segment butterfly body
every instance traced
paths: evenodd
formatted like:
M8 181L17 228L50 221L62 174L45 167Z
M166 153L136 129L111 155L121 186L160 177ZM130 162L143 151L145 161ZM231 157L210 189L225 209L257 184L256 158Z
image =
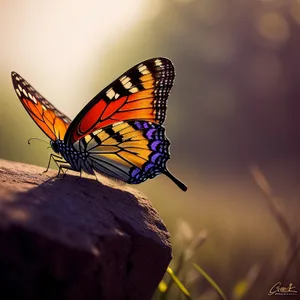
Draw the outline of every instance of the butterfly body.
M101 173L107 176L132 184L137 184L161 174L165 174L183 190L187 190L186 186L175 177L167 170L166 163L170 157L169 150L170 143L165 134L165 130L162 125L166 116L166 102L174 80L175 74L173 64L167 58L154 58L143 62L131 68L108 86L92 99L72 121L58 110L17 73L12 72L13 85L18 96L25 109L36 123L51 140L50 144L53 150L57 155L52 154L50 158L54 159L60 170L69 169L90 174Z
M57 154L61 155L64 159L64 160L70 164L72 170L80 172L83 171L88 174L94 174L89 162L89 154L86 152L79 152L73 147L69 147L69 146L65 144L64 140L57 140L55 141L50 143L52 150Z

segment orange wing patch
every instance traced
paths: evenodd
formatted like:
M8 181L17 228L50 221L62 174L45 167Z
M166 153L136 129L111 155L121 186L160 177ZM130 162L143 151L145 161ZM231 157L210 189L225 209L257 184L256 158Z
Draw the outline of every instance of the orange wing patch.
M35 122L42 130L51 140L63 139L71 122L71 120L58 110L49 102L34 89L29 83L24 80L21 76L14 72L12 72L12 79L15 90L21 102L28 113Z
M175 78L175 73L173 65L171 61L165 58L154 58L146 61L135 66L123 74L110 85L102 91L91 100L76 117L67 131L65 139L65 143L73 143L85 136L99 129L104 128L120 121L132 121L137 120L142 121L146 121L161 125L164 121L166 116L167 100Z
M149 98L147 99L142 99L138 101L130 102L125 103L120 109L119 111L130 111L130 110L152 108L152 103L153 99Z
M115 112L116 112L123 106L127 99L127 97L123 97L109 103L106 108L103 112L102 116L101 116L100 120L105 120L112 116Z
M128 102L135 101L142 99L146 99L149 98L153 100L153 97L154 89L151 89L147 90L141 91L129 96L128 98Z
M99 117L99 112L103 112L106 107L106 103L103 101L101 101L97 103L89 110L88 110L84 118L80 123L79 130L81 132L88 132L91 127L93 127L93 125L97 124Z

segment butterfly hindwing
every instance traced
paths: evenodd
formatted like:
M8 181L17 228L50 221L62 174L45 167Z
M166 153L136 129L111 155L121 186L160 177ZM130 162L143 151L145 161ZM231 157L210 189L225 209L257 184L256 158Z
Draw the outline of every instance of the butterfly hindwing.
M72 144L88 134L92 133L98 129L107 127L117 122L131 120L148 121L157 124L161 124L165 121L167 103L167 99L174 82L175 72L172 62L166 58L153 58L136 65L122 75L92 99L81 111L74 120L68 129L65 138L66 144Z
M48 101L42 96L25 80L21 76L15 72L11 73L13 85L16 93L24 107L28 113L35 122L51 140L63 139L71 120L58 110Z
M161 173L166 169L166 163L169 158L169 142L165 135L165 130L161 125L146 121L122 121L98 130L82 138L73 145L77 151L86 152L89 154L88 162L95 171L126 182L136 184L144 181L148 178L152 178Z

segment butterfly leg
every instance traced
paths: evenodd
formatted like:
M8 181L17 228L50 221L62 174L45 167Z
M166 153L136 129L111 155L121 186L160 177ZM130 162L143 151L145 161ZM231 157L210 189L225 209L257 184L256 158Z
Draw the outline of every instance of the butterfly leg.
M46 170L42 172L44 173L48 172L51 162L52 158L53 159L59 169L59 166L57 162L64 162L60 156L54 154L50 154L50 156L48 164Z
M63 173L62 177L63 179L66 175L66 172L69 170L74 170L70 165L64 164L60 164L60 166L57 162L64 162L65 164L65 161L56 161L57 164L59 169L59 171L57 175L58 178L61 172ZM65 172L64 170L65 168Z
M80 183L81 179L82 181L83 175L83 171L81 168L80 173L80 175L77 179L77 183Z
M67 162L60 157L60 156L53 154L51 154L50 157L47 168L44 172L45 174L49 169L51 161L51 158L54 161L57 166L59 170L59 171L57 175L58 178L61 172L63 173L63 179L65 176L67 171L69 170L73 170L71 166L67 164L64 164ZM65 170L65 171L63 170L64 168Z

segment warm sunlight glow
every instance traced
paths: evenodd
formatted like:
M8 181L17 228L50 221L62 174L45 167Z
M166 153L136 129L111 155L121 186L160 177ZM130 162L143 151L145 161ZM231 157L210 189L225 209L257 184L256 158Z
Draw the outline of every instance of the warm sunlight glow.
M90 74L83 74L93 67L101 69L101 65L112 46L123 40L125 35L130 36L130 31L144 17L148 1L142 0L128 0L124 1L114 0L91 0L83 2L78 0L54 1L46 1L33 0L27 1L9 2L1 3L0 17L2 21L0 31L3 41L1 48L1 56L6 58L1 65L6 69L5 73L9 79L11 70L19 72L23 76L45 96L50 98L56 106L60 102L64 102L59 106L64 112L70 105L79 91L79 81L84 79L83 86L90 80Z
M138 0L131 0L121 1L117 0L95 1L97 0L84 2L68 0L64 1L43 2L35 0L30 2L19 2L17 7L13 3L7 4L6 11L1 18L8 19L7 22L2 22L8 27L1 29L6 33L8 42L10 40L14 41L16 54L19 49L23 56L27 52L33 54L35 59L39 59L53 67L53 63L61 66L70 64L74 59L79 60L81 55L85 56L96 47L105 52L108 43L112 42L131 28L135 24L139 21L139 16L142 16L142 10L148 1ZM11 15L8 10L15 11ZM59 62L55 61L58 58Z

